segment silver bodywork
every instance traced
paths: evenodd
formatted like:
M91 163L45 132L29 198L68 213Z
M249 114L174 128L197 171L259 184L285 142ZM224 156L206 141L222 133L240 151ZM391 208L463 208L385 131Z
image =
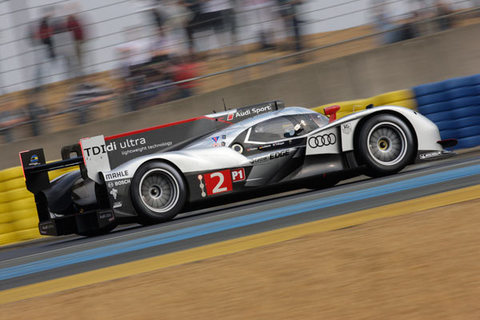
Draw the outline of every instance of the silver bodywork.
M246 166L251 164L252 157L247 157L235 151L228 147L240 133L257 124L266 120L286 115L310 114L316 112L309 109L298 107L290 107L274 112L260 115L252 119L248 119L212 134L208 137L193 143L181 150L158 153L140 157L123 164L111 171L103 171L104 177L109 173L126 172L122 177L131 179L140 165L150 160L164 160L173 164L183 173L215 170L221 168L229 168ZM306 155L335 154L354 150L354 137L359 121L364 118L373 114L387 112L401 115L410 123L415 132L418 150L442 151L442 147L436 142L441 139L438 129L435 124L425 117L417 112L406 108L395 106L383 106L369 109L346 116L300 137L308 138L316 135L333 133L342 135L338 143L320 151L311 147L307 144ZM210 136L222 136L226 136L224 147L212 147ZM275 143L281 143L292 139L286 138L271 142Z

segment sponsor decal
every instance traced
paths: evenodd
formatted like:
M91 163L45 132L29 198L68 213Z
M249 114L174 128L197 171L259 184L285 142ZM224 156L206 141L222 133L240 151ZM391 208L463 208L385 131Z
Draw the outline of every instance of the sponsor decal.
M344 134L350 134L352 132L352 128L350 123L346 123L341 125L341 129Z
M228 168L227 170L219 171L205 174L204 176L205 184L207 195L212 195L232 191L232 181L231 172Z
M126 156L132 153L141 153L145 151L160 148L169 147L174 143L171 141L164 142L156 144L147 145L147 140L142 137L133 139L134 138L127 139L120 141L113 141L109 143L90 147L82 149L87 157L98 155L106 153L120 150L122 155Z
M109 188L116 187L124 185L127 185L131 183L131 180L129 179L122 179L124 180L119 180L111 182L110 181L107 185Z
M268 160L272 160L284 157L289 155L296 149L285 149L287 150L282 150L277 152L273 152L269 154L260 156L252 159L251 161L250 159L251 164L256 164L268 161Z
M123 171L113 172L105 174L105 180L108 181L109 181L125 177L128 177L129 173L128 170L121 170Z
M107 220L112 221L114 218L113 213L109 212L104 212L98 215L99 219L109 219Z
M30 159L29 166L33 166L40 165L39 159L38 155L34 154L33 154Z
M422 160L423 160L439 156L441 155L441 151L438 151L434 152L430 152L428 153L420 154L419 158Z
M290 155L290 149L286 149L288 150L284 150L276 152L270 153L269 157L270 159L271 160L280 158L286 156Z
M235 182L243 181L246 179L245 174L244 168L240 168L238 169L232 169L231 172L232 176L232 180L235 184Z
M114 188L110 191L110 193L114 199L115 201L117 198L118 194L118 190Z
M219 142L220 139L224 140L226 139L226 135L222 135L222 136L211 137L211 139L212 139L214 143L213 142L213 147L227 146L225 145L227 144L223 141Z
M250 160L250 163L253 164L257 164L265 162L269 160L269 155L262 155L264 156L257 157Z
M272 144L266 144L268 145L259 146L258 149L259 150L268 149L266 148L271 148L272 146Z
M238 111L228 114L227 119L228 122L237 118L242 118L251 116L255 116L260 114L268 112L273 111L272 105L268 104L270 105L259 106L257 107L253 107L249 109L241 109Z
M333 132L328 134L321 135L315 136L313 136L308 139L308 143L309 147L314 148L319 148L329 146L336 144L337 140L336 136Z
M257 147L252 147L254 148L247 148L247 152L259 150L258 149Z

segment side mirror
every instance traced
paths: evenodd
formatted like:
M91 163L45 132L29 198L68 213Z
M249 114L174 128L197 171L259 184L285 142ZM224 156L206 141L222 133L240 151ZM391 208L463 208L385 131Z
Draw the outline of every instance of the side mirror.
M337 119L336 116L337 112L339 111L341 107L338 105L334 105L326 108L324 108L324 112L329 118L329 124Z

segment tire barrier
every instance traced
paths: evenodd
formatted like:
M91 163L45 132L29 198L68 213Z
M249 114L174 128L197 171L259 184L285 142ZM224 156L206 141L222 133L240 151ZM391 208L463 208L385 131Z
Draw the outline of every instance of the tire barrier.
M38 220L34 198L32 194L26 189L23 174L21 167L15 167L0 171L0 246L17 242L39 238L41 237L38 231ZM49 172L50 179L53 179L76 168L68 168Z
M475 147L480 145L480 74L470 76L450 79L444 81L420 85L413 88L418 107L418 111L438 125L442 139L454 138L458 140L458 144L454 149L458 149Z

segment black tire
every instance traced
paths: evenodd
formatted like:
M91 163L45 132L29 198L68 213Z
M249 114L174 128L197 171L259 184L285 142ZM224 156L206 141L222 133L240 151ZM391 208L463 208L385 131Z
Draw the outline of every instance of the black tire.
M149 162L143 165L138 169L133 178L130 191L132 203L138 214L138 221L145 225L163 222L170 220L178 214L182 210L187 198L186 186L183 178L178 171L169 164L159 161Z
M356 154L362 164L366 164L366 174L372 177L383 176L396 173L412 162L416 150L414 138L411 131L405 122L396 116L389 114L380 114L369 119L361 126L356 145Z

